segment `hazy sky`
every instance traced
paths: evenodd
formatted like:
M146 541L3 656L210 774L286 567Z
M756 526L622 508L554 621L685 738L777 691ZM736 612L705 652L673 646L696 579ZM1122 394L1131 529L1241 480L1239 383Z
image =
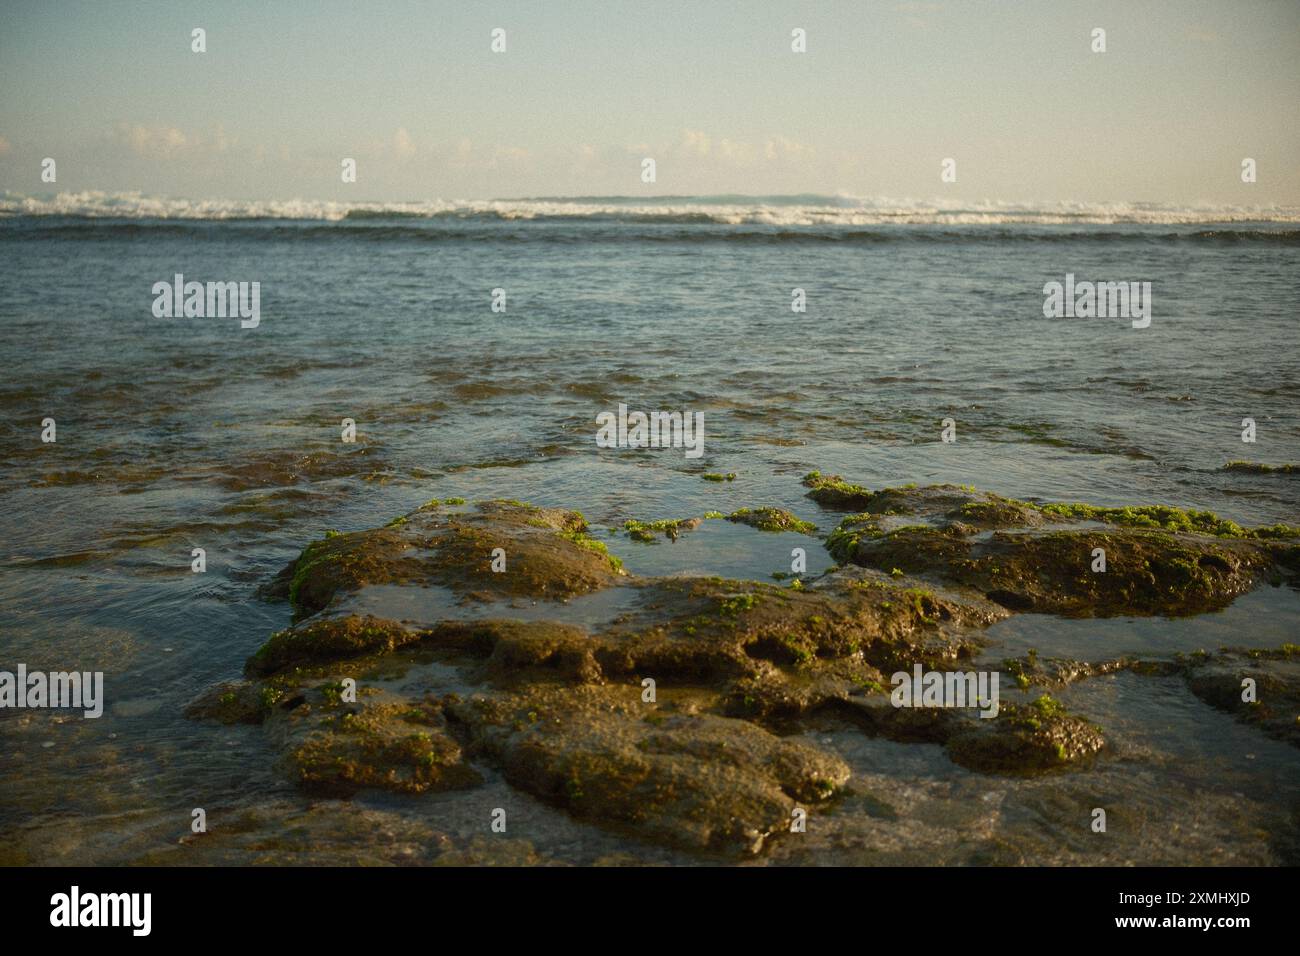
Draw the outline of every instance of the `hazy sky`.
M1014 200L1059 199L1300 204L1300 0L858 2L534 0L519 3L242 0L209 3L0 0L0 188L26 194L94 189L201 198L443 199L597 194L832 193L894 197ZM1258 183L1240 183L1242 157L1258 160ZM40 182L40 162L57 159L57 185ZM340 182L342 158L357 159L358 182ZM656 158L657 183L641 183L640 160ZM944 157L957 159L957 183L939 182ZM192 28L207 30L207 53L190 52ZM791 29L807 30L807 53L791 52ZM1092 28L1106 29L1107 53L1091 52ZM494 27L506 29L507 52L489 49Z

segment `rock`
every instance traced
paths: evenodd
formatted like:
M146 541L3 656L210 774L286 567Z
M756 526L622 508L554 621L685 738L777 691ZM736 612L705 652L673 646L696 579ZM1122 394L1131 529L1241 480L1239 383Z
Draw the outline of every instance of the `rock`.
M896 671L968 669L983 644L978 630L1021 609L1070 614L1190 613L1224 604L1265 576L1300 573L1300 551L1285 528L1245 530L1206 513L1037 505L950 485L871 490L812 473L809 494L825 507L852 507L826 543L842 566L792 587L706 576L646 578L631 576L590 536L581 514L509 501L431 503L376 530L331 535L309 546L278 578L274 589L294 603L296 624L273 634L245 666L249 680L220 685L186 710L193 717L263 724L297 784L311 792L345 797L370 787L405 793L478 786L481 766L501 772L507 782L583 820L663 844L731 856L752 854L789 828L793 808L823 802L847 783L850 771L838 756L782 734L846 720L868 734L944 745L954 761L977 772L1020 775L1083 767L1106 746L1100 730L1045 696L1028 704L1005 703L996 719L944 708L895 708L885 684ZM1005 666L1022 688L1117 672L1185 674L1194 692L1277 733L1295 732L1295 661L1243 653L1181 662L1017 660ZM460 595L461 604L439 604L447 618L414 625L350 612L339 598L378 584L437 585ZM615 587L618 616L587 627L574 624L561 600ZM733 512L730 520L762 530L812 530L787 510L759 507ZM687 520L627 524L628 531L673 537L700 524ZM1244 673L1258 675L1261 704L1244 709L1233 701ZM343 701L339 677L355 679L359 702ZM1090 572L1094 547L1106 548L1107 572ZM492 551L506 552L507 573L492 571ZM520 597L534 599L526 620L514 619Z
M309 692L310 700L279 721L284 725L272 728L289 750L287 760L295 779L309 792L332 796L350 796L363 788L379 788L404 794L474 787L483 781L481 775L464 761L460 745L448 734L440 703L428 701L365 702L355 705L339 703L336 691L330 698L328 685Z
M403 516L384 528L334 535L310 545L280 576L268 593L289 598L297 620L326 608L337 594L373 584L439 584L463 593L559 599L600 589L616 582L623 573L619 560L607 554L604 544L586 535L587 525L580 513L539 508L518 502L497 500L480 503L474 512L448 511L436 502ZM493 551L503 548L508 573L493 572Z
M1188 615L1218 609L1289 566L1292 545L1271 540L1287 534L1283 526L1249 531L1206 512L1187 512L1166 508L1093 509L1082 505L1033 505L948 485L885 490L863 497L859 489L852 500L868 509L842 520L826 544L836 559L900 575L918 576L973 590L1011 610L1079 616L1148 615ZM843 494L839 479L811 478L815 492L828 486L839 501ZM1105 571L1094 571L1095 549L1105 550ZM909 516L901 525L897 515Z
M949 735L946 745L949 755L958 764L980 772L1023 775L1077 766L1096 755L1106 744L1099 728L1084 719L1069 714L1051 697L1044 695L1027 704L1011 704L1002 706L997 716L989 719L969 718L961 721L962 728Z
M248 681L226 681L206 690L186 707L184 713L189 719L212 719L228 725L240 723L261 724L274 702L274 695L260 684Z
M423 635L396 622L369 616L349 615L316 619L275 633L246 663L245 672L250 676L266 676L289 667L390 652L397 647L420 640Z
M467 726L476 745L498 762L510 784L567 810L576 817L628 829L659 843L737 855L757 853L771 834L789 829L794 807L825 801L847 782L851 773L840 759L801 742L782 739L750 723L704 713L678 712L670 707L642 704L636 688L572 688L539 684L522 695L478 696L453 706L453 715Z
M787 510L771 507L755 508L742 508L727 516L728 521L745 524L763 531L774 532L792 531L804 534L812 534L816 532L816 527L813 523L801 520Z
M1225 649L1215 655L1195 655L1186 664L1185 676L1191 692L1207 703L1259 728L1268 735L1300 747L1300 645L1288 644L1272 650ZM1254 701L1243 700L1244 681L1248 678L1254 681Z

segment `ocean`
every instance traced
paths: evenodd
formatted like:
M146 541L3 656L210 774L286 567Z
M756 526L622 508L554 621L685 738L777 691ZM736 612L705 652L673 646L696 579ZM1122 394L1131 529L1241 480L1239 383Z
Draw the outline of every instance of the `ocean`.
M692 862L696 857L579 821L488 776L487 797L517 807L520 836L495 841L479 821L483 792L319 800L301 794L277 767L277 750L258 727L188 720L184 705L216 682L238 677L245 659L291 618L288 606L260 599L257 590L323 532L374 528L434 497L507 498L582 511L596 536L637 575L700 574L763 580L788 567L791 540L807 542L810 575L833 564L815 540L721 523L653 547L628 539L622 524L762 506L784 507L827 533L841 517L808 499L800 478L813 469L870 487L958 483L1020 499L1206 509L1245 526L1300 522L1300 476L1224 468L1235 460L1283 466L1300 460L1300 210L1142 204L942 204L816 196L608 197L393 203L188 201L99 194L30 197L0 198L0 469L0 668L104 670L105 716L7 711L0 717L0 824L3 862L55 864L322 862ZM854 767L854 789L829 826L762 856L769 863L1300 863L1298 752L1194 698L1178 680L1119 675L1063 689L1061 699L1110 731L1115 759L1092 775L1033 780L990 778L953 765L939 748L803 727ZM1068 619L1020 614L987 630L991 662L1035 648L1081 660L1281 645L1300 631L1300 593L1266 585L1218 612L1189 618ZM703 413L703 451L597 448L596 417L618 408ZM1045 284L1075 281L1150 282L1150 325L1137 329L1127 317L1045 317ZM237 317L157 317L153 287L185 281L259 283L259 324L245 329ZM1090 839L1088 810L1107 799L1124 804L1106 841ZM194 807L228 823L204 840L189 840ZM206 572L192 573L193 549L204 549ZM355 423L356 442L340 441L345 418Z

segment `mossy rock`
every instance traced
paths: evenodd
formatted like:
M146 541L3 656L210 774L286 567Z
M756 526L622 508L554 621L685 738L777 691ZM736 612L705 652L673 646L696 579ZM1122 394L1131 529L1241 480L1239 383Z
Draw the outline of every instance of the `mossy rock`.
M325 661L337 661L372 654L384 654L404 645L419 641L423 635L394 621L368 616L349 615L317 619L274 633L260 649L246 662L245 671L249 676L267 676L286 668Z
M787 510L773 507L762 507L760 508L741 508L726 517L728 521L744 524L768 532L795 532L803 534L812 534L816 532L816 524L800 519Z
M244 723L249 724L260 724L265 720L270 708L274 703L274 696L266 694L266 688L258 683L247 681L227 681L214 686L203 692L185 708L184 714L187 718L199 720L211 719L227 725Z
M1038 505L951 485L885 489L860 502L867 510L843 519L826 541L835 559L899 575L918 576L973 590L1011 610L1079 616L1148 615L1190 615L1223 608L1263 580L1294 572L1288 527L1245 529L1208 512L1163 507L1098 508L1082 505ZM1105 550L1106 571L1093 572L1094 550ZM908 514L911 524L899 527L889 514ZM1106 526L1082 528L1084 521Z
M297 782L307 791L324 795L346 797L368 787L408 794L473 787L482 782L482 776L465 762L461 746L449 735L439 704L427 702L370 703L338 709L320 718L312 712L299 719L315 724L287 757Z
M1106 742L1101 730L1089 721L1066 713L1061 705L1045 694L1030 703L1003 705L996 717L988 719L976 718L964 721L965 729L955 733L947 740L947 750L953 761L969 769L987 773L1027 775L1076 767L1087 763L1105 747Z
M511 784L582 819L631 832L658 843L734 856L757 854L771 836L789 830L795 805L809 806L828 799L848 782L850 770L839 758L799 741L784 740L749 722L701 713L683 712L640 702L639 688L561 688L543 684L523 695L478 697L453 705L452 712L469 730L477 746L492 755Z
M438 584L462 592L558 599L603 588L617 582L624 573L619 559L610 555L603 543L589 536L585 519L577 512L541 508L511 500L481 501L473 512L443 511L437 499L382 528L329 536L308 546L263 593L289 598L298 620L327 608L337 595L354 592L365 586L383 584ZM498 547L505 551L506 571L493 571L493 553Z
M704 521L698 517L679 519L665 519L647 522L631 519L625 521L623 527L631 539L644 543L654 543L660 534L674 542L680 535L698 528Z

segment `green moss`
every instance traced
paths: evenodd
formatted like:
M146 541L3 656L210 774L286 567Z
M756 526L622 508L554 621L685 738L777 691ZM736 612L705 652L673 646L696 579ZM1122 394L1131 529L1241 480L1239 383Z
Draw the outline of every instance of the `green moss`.
M705 473L700 476L704 480L714 482L727 482L734 481L737 476L733 471L725 474L717 473Z
M1116 507L1101 507L1080 503L1056 503L1039 506L1039 510L1046 514L1082 520L1091 520L1128 527L1149 528L1175 532L1193 533L1232 538L1253 537L1252 533L1231 521L1221 518L1209 511L1187 510L1164 505Z
M662 519L657 521L647 522L631 519L624 522L623 528L633 540L649 543L655 540L656 534L661 533L672 540L676 540L680 534L693 529L700 523L700 519L688 518L684 519Z
M809 497L827 507L858 511L866 510L875 496L869 489L855 484L848 483L838 476L824 476L818 471L812 471L803 477L803 484L810 488Z
M917 588L910 588L903 592L919 618L926 623L937 623L939 606L935 595L928 591Z
M272 686L266 686L261 689L261 701L264 708L268 709L274 706L284 698L284 691L278 687Z
M288 595L291 606L297 614L300 610L298 598L300 590L312 569L320 563L337 559L336 555L322 555L323 547L330 538L327 532L327 537L323 540L309 544L301 553L294 567L294 571L290 582Z
M610 554L605 543L589 536L582 530L569 530L556 532L562 537L566 538L585 550L602 555L607 559L612 569L619 573L623 572L623 561L615 555ZM585 521L581 527L585 528Z
M1032 729L1037 729L1041 726L1043 721L1049 721L1062 718L1067 715L1064 706L1054 698L1047 694L1043 694L1015 712L1013 722L1017 723Z
M725 599L720 603L719 610L722 615L734 617L742 612L753 610L759 598L753 594L744 594Z
M791 531L804 534L814 534L817 528L813 523L801 520L788 511L778 508L764 507L755 509L741 508L727 516L727 520L748 525L763 531L780 532Z

